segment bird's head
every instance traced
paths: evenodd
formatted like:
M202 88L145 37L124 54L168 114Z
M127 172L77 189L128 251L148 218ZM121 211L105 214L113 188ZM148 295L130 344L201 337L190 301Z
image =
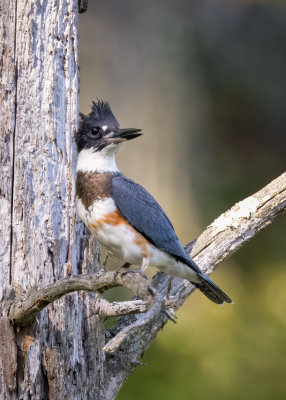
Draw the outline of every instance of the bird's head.
M141 129L127 128L129 129L120 129L119 124L112 112L108 103L100 100L92 103L92 109L89 115L80 114L80 118L81 118L78 132L76 136L76 141L79 152L84 149L92 149L95 151L100 151L106 148L118 147L119 144L123 142L137 137L141 135Z

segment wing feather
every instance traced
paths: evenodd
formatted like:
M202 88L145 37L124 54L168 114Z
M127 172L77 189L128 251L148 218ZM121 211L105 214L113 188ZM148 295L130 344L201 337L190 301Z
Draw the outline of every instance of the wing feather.
M200 271L185 251L175 232L172 224L163 210L151 194L140 185L127 178L120 174L112 179L113 193L113 197L116 205L123 217L139 232L148 240L157 247L194 268L195 270Z

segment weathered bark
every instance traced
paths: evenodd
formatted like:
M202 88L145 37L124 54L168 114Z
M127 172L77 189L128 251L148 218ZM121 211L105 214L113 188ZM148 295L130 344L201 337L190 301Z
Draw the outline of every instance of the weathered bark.
M41 1L37 0L1 0L0 8L1 24L1 91L0 96L1 124L0 225L0 290L2 323L0 331L8 338L14 333L7 328L3 299L14 296L35 285L51 283L58 279L75 273L96 272L96 264L88 263L81 265L82 249L82 225L77 223L74 201L75 147L72 139L76 130L78 110L78 71L77 26L78 2L74 0ZM102 321L96 317L88 318L93 294L77 293L59 300L45 309L33 324L16 335L18 352L17 357L1 337L0 360L1 367L0 386L0 399L68 399L99 398L100 378L96 372L98 363L103 357L103 346L100 342L104 337ZM7 371L7 358L12 362L10 368L14 378L7 381L2 371Z
M146 279L138 274L125 275L120 271L107 272L99 271L98 244L84 235L82 224L77 220L74 203L75 147L72 139L77 123L78 64L77 51L77 22L78 4L87 4L87 1L65 0L48 1L32 0L7 1L0 0L2 46L0 108L2 118L0 144L1 165L0 190L0 399L113 399L128 376L140 362L139 358L155 337L158 331L169 319L173 319L173 311L179 307L194 289L191 284L174 278L168 303L164 299L170 279L160 272L152 282L153 291ZM192 255L206 273L210 273L221 260L235 251L261 229L266 226L286 208L286 173L256 194L238 204L208 227L192 248ZM126 286L143 299L111 304L91 292L118 285ZM105 317L129 314L138 314L121 317L113 328L105 333L104 322Z
M1 117L0 156L1 163L0 184L0 254L1 260L0 269L0 300L3 296L3 290L10 282L10 260L11 244L12 200L13 183L12 178L13 174L14 156L15 107L16 100L15 65L15 7L16 1L12 0L9 5L2 0L0 4L0 34L1 40L0 83L0 113Z
M1 1L0 6L0 29L1 45L0 78L0 111L1 119L0 152L1 169L0 178L0 301L0 311L1 315L0 322L0 398L9 398L8 393L15 392L16 387L17 353L13 330L3 307L3 301L4 295L9 293L11 280L11 246L12 224L13 173L14 163L14 143L15 121L16 87L15 76L16 72L15 67L15 14L16 0L12 0L9 5ZM5 363L9 358L9 364Z

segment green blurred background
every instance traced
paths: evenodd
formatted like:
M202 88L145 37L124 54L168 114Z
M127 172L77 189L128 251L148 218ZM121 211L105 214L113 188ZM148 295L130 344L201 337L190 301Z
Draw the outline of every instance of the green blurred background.
M88 11L80 17L80 110L88 114L92 99L101 98L109 102L122 127L144 128L145 135L121 149L118 162L123 173L144 185L160 203L170 217L184 245L200 234L206 225L236 202L253 193L285 170L286 116L286 3L281 1L178 0L174 1L90 0ZM179 311L177 325L169 323L159 335L144 357L149 367L138 367L125 384L118 396L118 400L149 399L196 399L201 400L286 399L286 282L285 215L261 233L218 269L213 278L232 298L236 304L218 308L199 293L194 293Z

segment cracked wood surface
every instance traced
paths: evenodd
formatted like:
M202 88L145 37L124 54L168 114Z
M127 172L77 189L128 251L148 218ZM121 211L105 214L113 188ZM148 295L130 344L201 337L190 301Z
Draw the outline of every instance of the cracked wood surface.
M74 205L74 181L76 157L76 149L73 139L77 126L78 110L78 52L77 48L78 0L43 1L39 0L0 0L1 61L0 106L1 116L0 155L1 163L0 186L0 301L0 332L14 334L5 327L6 312L3 299L12 297L33 286L45 285L72 274L97 272L97 262L90 263L88 257L89 247L86 251L87 257L85 264L81 259L84 254L83 226L76 223L76 213ZM16 334L18 356L13 358L8 346L1 344L0 371L7 371L7 357L15 364L8 368L14 374L9 380L7 374L0 373L0 395L1 399L76 399L89 396L99 398L98 392L103 376L97 373L97 361L102 362L103 354L101 343L103 324L97 317L86 318L91 313L94 294L86 293L76 293L71 296L66 296L45 308L34 323ZM81 389L82 385L86 388L83 394Z
M0 7L0 37L7 40L0 40L0 52L1 56L0 63L0 113L1 117L0 152L1 167L0 180L0 299L2 298L4 289L10 282L11 255L12 213L13 184L14 146L15 116L16 89L15 76L16 73L15 66L15 11L16 0L11 0L9 5L1 0Z

